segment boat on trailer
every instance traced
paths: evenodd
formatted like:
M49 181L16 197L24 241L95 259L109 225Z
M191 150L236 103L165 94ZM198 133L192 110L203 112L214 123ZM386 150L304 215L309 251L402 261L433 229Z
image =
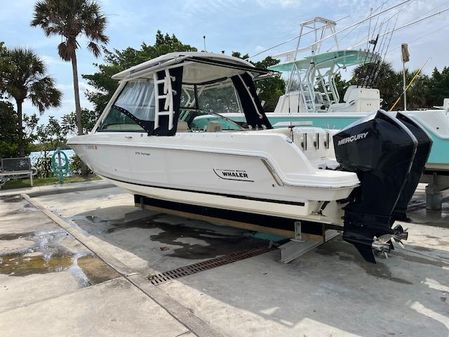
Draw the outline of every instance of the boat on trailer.
M342 229L344 240L353 243L367 261L375 262L374 252L386 252L392 248L392 241L407 239L407 232L394 224L397 215L409 201L418 183L416 177L421 175L432 142L419 126L402 113L395 116L379 111L339 131L310 127L292 127L274 129L264 112L257 95L254 80L269 71L256 68L246 61L226 55L198 52L168 54L140 64L113 76L120 84L92 131L88 134L71 138L68 143L80 157L95 173L134 194L136 203L144 203L154 208L186 213L193 213L226 220L233 227L245 222L245 228L292 237L299 232L307 234L320 234L329 229ZM245 116L246 129L219 114L237 110ZM203 129L196 127L198 120L214 116Z

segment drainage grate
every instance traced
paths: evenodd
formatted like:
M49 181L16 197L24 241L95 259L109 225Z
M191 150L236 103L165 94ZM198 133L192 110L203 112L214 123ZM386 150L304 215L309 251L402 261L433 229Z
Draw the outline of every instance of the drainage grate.
M197 263L178 268L168 271L148 276L148 278L152 284L156 286L166 282L186 276L194 274L202 271L211 269L255 256L265 253L273 249L273 247L263 247L261 248L256 248L238 252L232 253L227 255Z

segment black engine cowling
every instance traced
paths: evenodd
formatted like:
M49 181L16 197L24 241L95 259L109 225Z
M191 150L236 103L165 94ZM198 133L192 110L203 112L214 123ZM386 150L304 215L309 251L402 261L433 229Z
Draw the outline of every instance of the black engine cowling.
M396 216L404 214L406 206L413 194L417 185L430 149L427 135L418 125L402 115L397 118L382 111L377 112L348 126L333 137L336 158L343 170L356 173L360 181L360 185L351 195L349 204L345 207L343 240L353 244L367 261L376 262L373 253L374 239L385 235L394 234L392 227Z
M425 165L429 157L432 145L433 142L426 132L416 123L404 114L399 113L395 116L399 120L413 133L418 142L417 149L411 169L405 185L393 213L393 220L408 221L408 218L406 214L408 204L410 201L417 187L423 173Z

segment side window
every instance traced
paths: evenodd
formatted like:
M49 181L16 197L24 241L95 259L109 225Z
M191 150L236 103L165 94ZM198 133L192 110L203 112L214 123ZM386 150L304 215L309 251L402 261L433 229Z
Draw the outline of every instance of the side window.
M129 131L144 132L143 128L136 123L131 117L119 110L125 110L126 112L143 121L154 121L155 108L154 95L154 85L152 80L141 79L134 81L128 82L122 91L104 120L99 127L97 131Z
M198 90L198 104L200 109L206 112L224 113L235 112L241 112L239 101L232 82L229 80L224 83L221 83L217 85L204 86Z

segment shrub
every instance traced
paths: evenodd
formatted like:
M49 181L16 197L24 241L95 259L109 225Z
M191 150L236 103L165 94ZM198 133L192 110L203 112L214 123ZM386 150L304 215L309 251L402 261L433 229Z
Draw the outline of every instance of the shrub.
M35 167L37 172L37 176L40 178L47 178L53 176L53 174L51 168L51 157L47 156L43 156L39 158L38 158L34 166Z
M73 175L77 175L86 176L94 173L87 167L87 166L80 158L78 155L74 155L71 160L70 165L70 171Z

